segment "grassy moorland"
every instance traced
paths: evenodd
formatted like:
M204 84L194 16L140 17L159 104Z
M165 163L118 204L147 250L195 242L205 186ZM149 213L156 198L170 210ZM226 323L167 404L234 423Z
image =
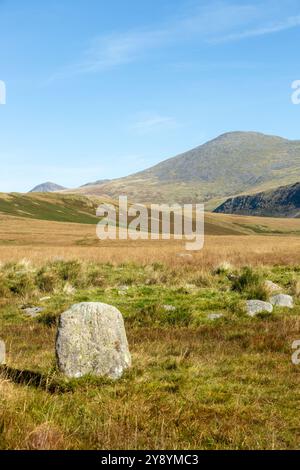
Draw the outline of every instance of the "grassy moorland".
M220 215L210 219L212 226L217 226L220 234L207 234L204 250L189 257L179 256L185 252L181 242L96 242L93 226L3 216L0 220L0 335L7 345L7 366L0 369L0 448L5 449L231 449L286 449L299 448L299 419L296 411L300 397L300 369L291 362L292 342L300 337L300 239L297 235L300 221L227 217ZM123 313L134 367L117 382L89 377L77 381L64 379L56 369L54 351L57 317L74 302L99 301L115 305ZM244 314L244 302L250 298L268 299L264 282L267 278L275 282L295 298L295 308L291 310L275 309L274 313L251 318ZM43 312L36 318L28 318L21 307L42 306ZM222 235L221 228L238 227L233 223L242 225L240 233ZM219 313L224 316L217 320L210 320L210 313ZM266 234L252 227L264 226Z
M56 261L37 267L24 262L4 265L1 270L1 305L0 316L1 336L7 344L8 354L7 367L1 369L0 448L69 448L135 448L296 448L299 441L296 407L299 399L300 371L291 362L291 343L300 336L299 267L262 268L247 273L249 280L242 292L228 278L228 269L238 276L245 276L245 270L226 266L204 271L194 266L190 269L183 264L174 268L156 262L149 265L123 264L119 265ZM54 343L58 314L72 304L80 301L102 301L117 306L124 314L134 366L118 383L88 377L77 381L65 380L55 368ZM273 314L250 319L243 313L243 303L248 297L267 298L263 283L265 277L277 282L296 297L296 308L287 313L279 309ZM37 318L27 318L20 306L43 306L44 312ZM218 312L225 316L213 322L207 315ZM170 312L164 305L172 305L176 309Z

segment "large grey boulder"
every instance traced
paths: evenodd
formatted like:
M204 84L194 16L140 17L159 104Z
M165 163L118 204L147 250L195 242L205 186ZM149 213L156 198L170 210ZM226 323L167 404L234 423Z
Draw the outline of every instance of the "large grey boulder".
M267 312L272 313L273 311L273 307L271 303L258 300L250 300L246 302L246 304L247 314L252 317L260 313Z
M271 297L270 301L272 305L280 307L292 308L294 307L294 303L293 299L294 298L289 295L281 294L279 294L272 297Z
M122 315L115 307L101 303L91 303L78 303L61 315L58 330L56 342L56 350L57 360L60 371L70 378L78 378L86 375L105 376L114 379L120 378L125 370L131 366L131 359Z
M6 349L5 344L1 339L0 342L0 365L5 365L6 363Z

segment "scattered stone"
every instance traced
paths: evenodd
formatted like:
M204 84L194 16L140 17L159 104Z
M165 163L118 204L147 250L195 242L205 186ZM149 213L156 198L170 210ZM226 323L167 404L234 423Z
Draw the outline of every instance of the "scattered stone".
M30 308L24 308L23 311L26 316L33 318L37 317L38 315L44 311L44 308L40 307L34 307Z
M64 287L63 292L68 295L74 295L76 293L76 289L71 285L72 284L66 283Z
M293 308L294 306L293 296L283 294L279 294L272 297L271 297L270 301L272 305L280 307Z
M6 349L5 344L1 339L0 342L0 365L5 365L6 363Z
M171 305L164 305L163 307L165 311L169 312L173 312L176 311L176 307Z
M264 284L265 288L267 289L269 293L278 292L280 292L282 289L279 285L269 280L266 280Z
M215 313L211 313L213 314L208 314L207 318L210 320L214 321L215 320L223 318L224 316L223 314Z
M258 314L263 312L267 312L272 313L273 311L273 307L271 303L258 300L250 300L246 302L247 308L247 314L252 317L253 317Z
M119 295L123 295L123 296L127 294L127 292L129 289L129 287L125 285L124 286L120 286L118 292Z
M128 291L129 290L129 286L125 285L121 285L120 287L119 285L119 290L122 291Z
M97 376L106 376L113 379L117 379L121 377L124 371L131 366L131 359L122 314L114 307L106 304L89 302L73 305L70 309L62 314L60 318L56 342L56 352L58 364L60 371L70 378L78 378L89 374Z

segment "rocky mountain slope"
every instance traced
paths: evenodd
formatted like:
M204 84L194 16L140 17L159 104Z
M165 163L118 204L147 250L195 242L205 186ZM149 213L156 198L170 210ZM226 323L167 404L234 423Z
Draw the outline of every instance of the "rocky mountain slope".
M215 210L216 213L247 215L272 216L275 217L300 217L300 183L296 183L296 184L280 187L274 190L251 195L241 196L229 199Z

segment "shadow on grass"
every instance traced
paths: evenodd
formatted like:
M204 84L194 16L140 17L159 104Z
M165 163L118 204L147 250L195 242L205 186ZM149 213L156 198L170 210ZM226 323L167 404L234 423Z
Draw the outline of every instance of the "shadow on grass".
M37 372L26 370L20 370L16 369L6 366L0 366L0 374L1 376L10 380L16 384L28 386L43 390L51 394L58 393L65 393L73 391L73 387L71 383L58 382L58 380L54 380L52 376L43 374Z

